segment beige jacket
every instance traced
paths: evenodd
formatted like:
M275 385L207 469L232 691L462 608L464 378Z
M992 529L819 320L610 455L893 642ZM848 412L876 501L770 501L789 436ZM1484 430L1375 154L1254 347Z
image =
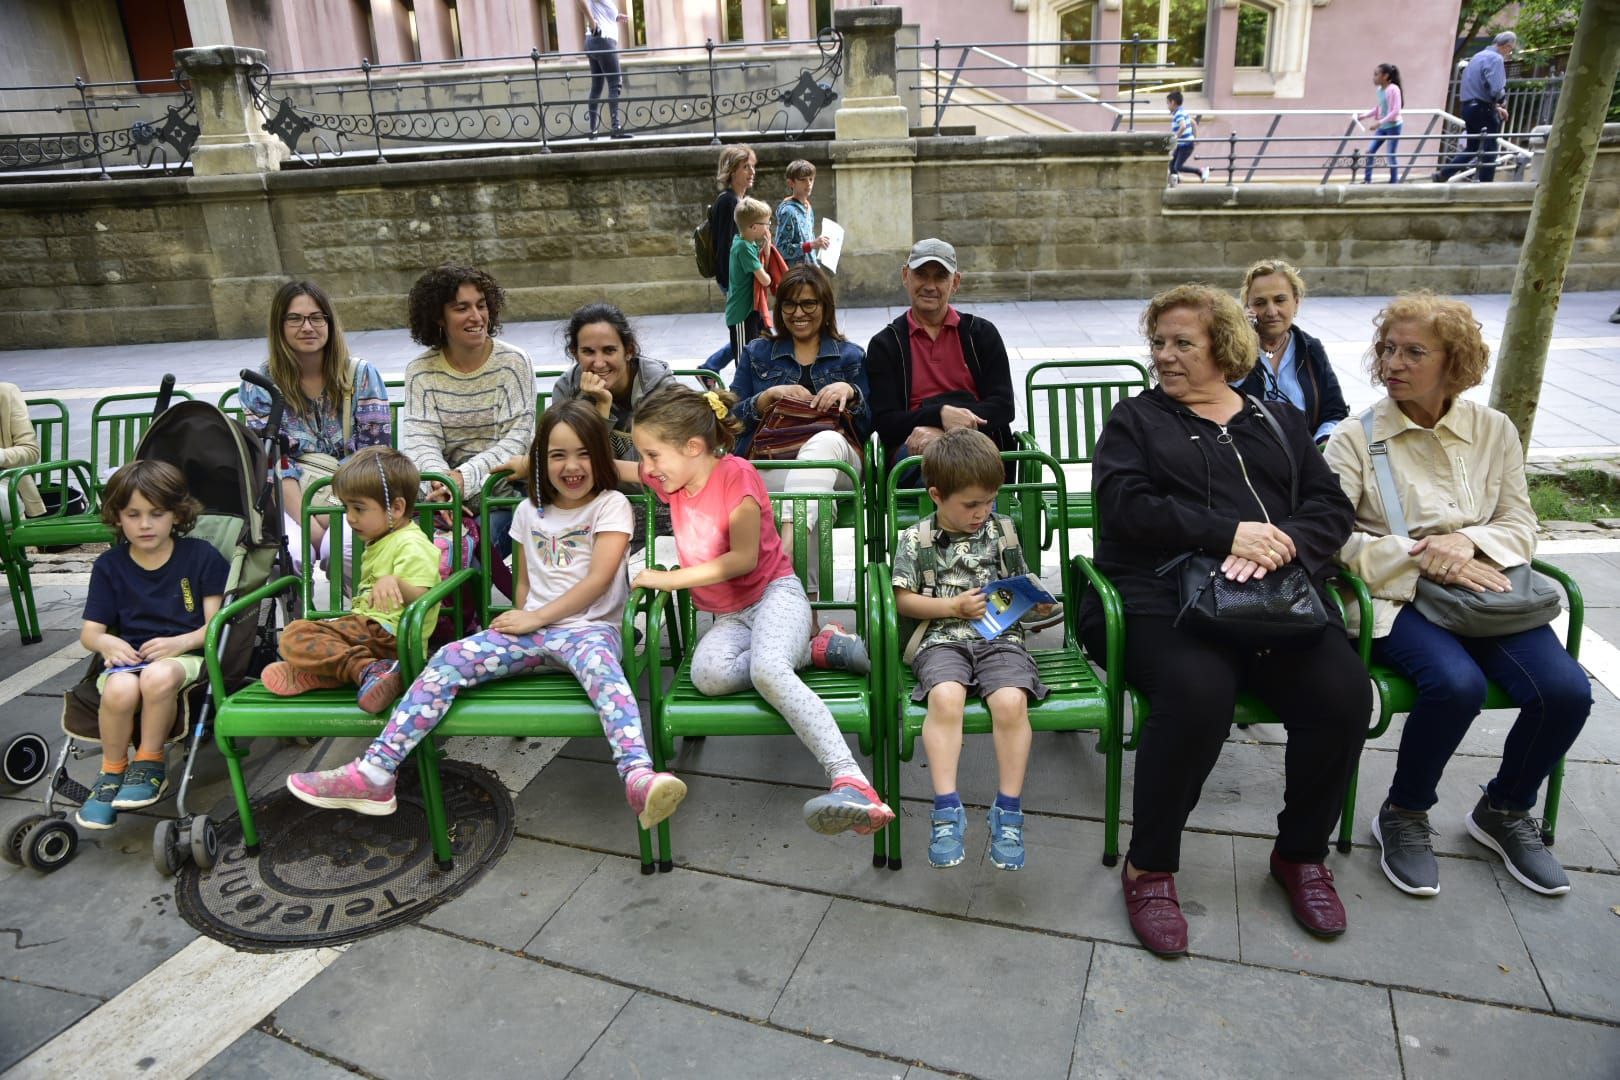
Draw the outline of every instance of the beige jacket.
M1359 414L1340 422L1324 453L1356 511L1355 529L1338 555L1339 562L1366 582L1374 599L1374 637L1387 636L1401 607L1414 597L1419 577L1418 560L1407 553L1414 540L1433 534L1461 533L1474 543L1479 557L1500 569L1528 562L1534 556L1537 523L1529 501L1522 451L1516 430L1505 413L1459 398L1431 430L1413 423L1387 395L1373 405L1375 440L1387 441L1390 464L1411 537L1391 536ZM1353 635L1359 622L1355 608L1350 605L1348 625Z
M0 470L35 464L41 459L39 443L28 414L28 408L20 390L15 384L0 382ZM17 487L25 516L33 517L45 513L45 508L32 479L24 479ZM0 510L0 521L9 516L9 497L0 484L0 500L4 501L5 510Z

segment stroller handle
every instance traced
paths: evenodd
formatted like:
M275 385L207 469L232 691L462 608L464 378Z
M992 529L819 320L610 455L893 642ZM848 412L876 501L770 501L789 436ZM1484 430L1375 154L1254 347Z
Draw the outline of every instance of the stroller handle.
M176 377L171 373L166 373L161 380L153 412L154 419L166 411L171 402L174 387L176 383Z
M269 395L270 402L264 434L265 439L272 453L281 448L281 427L285 405L284 398L272 380L261 372L251 369L241 369L238 374L242 381L258 387Z

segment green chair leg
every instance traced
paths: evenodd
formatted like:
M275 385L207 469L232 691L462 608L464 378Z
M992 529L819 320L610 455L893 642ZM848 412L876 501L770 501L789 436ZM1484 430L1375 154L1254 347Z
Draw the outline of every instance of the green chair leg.
M248 854L256 853L260 843L251 811L250 799L241 763L242 753L237 749L234 739L225 738L218 741L227 765L229 777L241 824L244 848Z
M454 867L439 771L440 757L434 738L430 736L422 740L417 749L419 774L435 861L438 869L447 871Z
M1348 782L1341 817L1339 837L1337 843L1337 849L1342 854L1349 854L1352 849L1352 838L1355 821L1356 803L1359 774L1359 766L1353 770Z
M671 872L673 868L672 850L670 836L670 827L668 819L657 825L659 853L658 872Z
M1555 843L1556 826L1565 766L1565 760L1560 758L1549 777L1544 806L1544 827L1542 836L1544 845L1550 847Z
M649 831L638 827L638 835L639 855L641 863L641 871L644 875L654 873L653 859L652 836Z

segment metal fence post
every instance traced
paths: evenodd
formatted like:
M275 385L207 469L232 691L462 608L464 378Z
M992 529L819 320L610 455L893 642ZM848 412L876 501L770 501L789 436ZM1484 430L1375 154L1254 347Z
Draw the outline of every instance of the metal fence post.
M550 154L548 142L543 95L539 65L541 53L537 46L531 48L530 56L533 67L536 92L536 109L543 154Z
M1131 87L1129 105L1128 131L1134 132L1134 117L1137 93L1137 70L1139 54L1140 33L1132 33L1131 79Z
M374 99L371 75L372 65L368 58L363 58L361 67L364 74L368 103L378 163L386 163L386 158L383 152L380 139L380 131Z
M936 136L940 135L943 109L940 103L940 78L941 44L940 39L936 37L933 44L934 54L934 105L936 114L934 132Z
M98 178L105 180L110 179L110 175L106 169L101 148L99 142L99 136L93 120L93 110L89 103L86 88L86 84L81 76L76 75L74 81L80 97L80 105L84 112L93 150L100 170Z
M712 129L711 146L720 145L721 141L718 134L718 110L717 106L714 57L715 43L712 38L706 38L705 45L707 56L707 61Z
M1228 160L1227 164L1228 180L1228 186L1233 186L1235 182L1235 165L1237 138L1235 131L1229 133L1228 140Z

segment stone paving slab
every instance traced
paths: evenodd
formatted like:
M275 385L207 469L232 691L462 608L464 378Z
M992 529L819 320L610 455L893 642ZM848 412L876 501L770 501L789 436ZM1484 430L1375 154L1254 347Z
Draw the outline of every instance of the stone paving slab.
M1620 1029L1480 1004L1395 991L1391 995L1401 1039L1402 1060L1407 1080L1474 1080L1481 1077L1547 1076L1567 1080L1613 1080L1620 1062Z
M1084 1008L1075 1046L1071 1078L1302 1076L1401 1077L1387 990L1280 971L1269 971L1192 958L1169 962L1142 951L1098 944L1087 981Z
M770 1017L779 1025L878 1050L944 1070L1023 1080L1066 1076L1093 945L1051 936L842 901L835 901ZM874 1004L873 989L888 984L903 970L905 990L886 1006Z
M250 1030L193 1075L191 1080L278 1080L295 1077L299 1080L350 1080L354 1074L322 1058L258 1030Z
M1544 897L1523 887L1498 863L1492 867L1522 939L1528 947L1546 991L1557 1012L1620 1023L1620 945L1620 919L1614 910L1620 907L1620 876L1570 872L1571 891L1561 897Z
M100 998L0 978L0 1072L8 1069L101 1004ZM0 933L9 938L13 935L0 928Z
M643 878L636 863L608 858L585 881L527 946L529 955L745 1015L766 1019L831 902L827 897L683 870Z
M541 1078L566 1076L629 1000L633 991L409 925L355 944L338 961L274 1011L275 1024L298 1042L378 1076L455 1076Z
M829 1076L847 1080L889 1080L906 1075L906 1064L873 1057L815 1039L765 1027L707 1010L644 994L636 994L568 1077L572 1080L597 1080L643 1076L665 1078L709 1078L747 1075L782 1080L820 1080Z
M1611 854L1620 864L1620 771L1611 765L1580 763L1568 763L1566 767L1564 793L1583 807L1583 813ZM1554 849L1562 859L1562 823Z
M1570 751L1566 760L1620 762L1620 700L1600 683L1593 682L1593 709L1585 726ZM1515 710L1486 710L1477 716L1458 748L1457 755L1499 758L1507 736L1518 715ZM1365 744L1370 748L1392 751L1398 750L1406 716L1396 715L1384 735ZM1263 732L1265 741L1282 742L1282 728L1271 725L1250 729Z
M1384 877L1376 861L1359 851L1349 858L1331 855L1327 862L1347 911L1349 929L1343 937L1325 942L1310 935L1292 919L1284 890L1269 875L1270 841L1235 838L1238 913L1244 963L1546 1009L1551 1005L1491 869L1481 861L1441 858L1441 893L1429 899L1402 895Z
M505 854L467 893L428 913L422 923L514 951L521 950L602 862L604 855L515 837Z

